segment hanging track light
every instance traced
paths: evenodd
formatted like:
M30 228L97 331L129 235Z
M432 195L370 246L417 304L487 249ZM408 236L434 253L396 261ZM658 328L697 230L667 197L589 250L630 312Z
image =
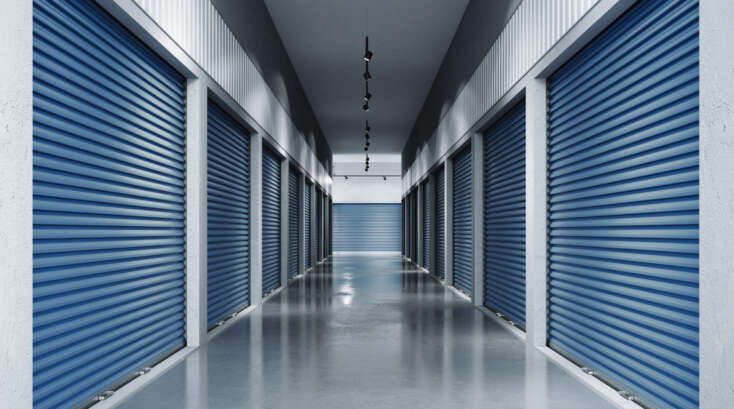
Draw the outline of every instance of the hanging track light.
M363 58L363 59L365 62L369 62L371 59L373 55L373 54L369 49L369 40L367 35L365 38L365 52Z

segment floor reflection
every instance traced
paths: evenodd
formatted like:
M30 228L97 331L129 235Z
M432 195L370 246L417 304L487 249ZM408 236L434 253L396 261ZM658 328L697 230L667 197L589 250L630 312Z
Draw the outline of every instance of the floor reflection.
M319 408L385 408L406 407L439 408L526 408L538 409L611 408L604 401L521 342L470 304L397 255L354 253L335 256L318 266L216 337L208 346L196 352L123 404L121 408Z

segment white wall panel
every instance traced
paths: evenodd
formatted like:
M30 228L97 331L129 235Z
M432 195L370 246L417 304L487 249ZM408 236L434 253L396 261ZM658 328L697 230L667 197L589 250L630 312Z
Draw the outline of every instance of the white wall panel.
M460 140L465 139L482 118L551 49L599 0L524 0L517 9L451 107L446 110L433 136L428 140L417 154L415 160L403 177L403 192L407 191L418 182L421 177L450 151Z
M284 106L280 103L234 35L226 25L220 14L209 0L133 0L149 16L258 123L260 127L304 169L328 191L331 184L327 171L317 159L313 149L306 142L307 136L300 133Z

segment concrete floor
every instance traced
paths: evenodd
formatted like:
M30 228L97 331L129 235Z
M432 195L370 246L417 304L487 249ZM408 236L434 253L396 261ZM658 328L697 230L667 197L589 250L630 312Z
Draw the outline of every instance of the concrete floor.
M527 350L523 343L498 324L432 278L401 261L400 255L369 255L343 254L322 265L281 292L222 332L207 347L197 351L121 405L125 409L156 408L216 409L247 408L351 408L459 408L606 409L612 406L536 352Z

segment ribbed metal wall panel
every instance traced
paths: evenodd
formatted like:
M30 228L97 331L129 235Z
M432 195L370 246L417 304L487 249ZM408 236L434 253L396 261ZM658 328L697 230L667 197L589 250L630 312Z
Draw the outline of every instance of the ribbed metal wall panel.
M288 187L289 199L289 223L288 252L288 276L293 277L298 274L300 261L299 245L300 223L300 204L299 200L300 180L300 174L295 169L291 168L289 172L289 183Z
M305 228L304 234L305 262L305 268L308 268L312 266L312 206L312 192L313 184L307 181L304 193L304 206Z
M524 327L525 323L525 139L525 102L524 99L490 127L484 137L484 210L484 305L503 314Z
M164 357L185 344L185 270L184 119L185 79L94 3L87 0L33 1L33 219L33 399L35 408L71 408L131 376L133 372Z
M439 278L445 279L445 270L446 262L445 257L446 241L445 222L446 224L445 203L445 173L442 165L435 173L435 224L435 239L436 243L435 250L436 253L435 258L435 273Z
M240 44L210 0L134 0L147 15L152 19L258 123L280 146L288 147L290 156L320 183L326 185L329 175L316 157L305 136L299 132L290 116L287 108L282 105L265 81L255 65Z
M334 207L334 251L398 251L400 242L401 210L401 205L396 203L368 204L336 203Z
M473 244L472 189L472 159L471 146L469 145L459 152L453 159L453 188L452 195L453 207L452 211L453 223L453 285L468 294L472 294L473 284Z
M250 165L249 133L211 100L208 102L207 139L207 283L207 322L210 327L226 316L249 305L250 260L249 237Z
M403 191L407 191L438 161L446 155L458 139L462 137L521 79L599 0L567 0L559 1L537 0L524 0L517 8L499 36L462 90L457 90L458 97L442 117L435 133L417 155L415 160L403 177Z
M422 184L423 199L422 202L422 239L423 267L430 271L432 267L431 266L431 226L430 222L431 220L432 198L431 194L430 181L428 180Z
M280 286L281 260L281 167L280 158L267 147L263 147L262 162L262 294L265 295Z
M549 78L549 344L645 401L662 409L697 409L699 400L699 167L699 49L697 0L669 1L658 0L639 2Z

